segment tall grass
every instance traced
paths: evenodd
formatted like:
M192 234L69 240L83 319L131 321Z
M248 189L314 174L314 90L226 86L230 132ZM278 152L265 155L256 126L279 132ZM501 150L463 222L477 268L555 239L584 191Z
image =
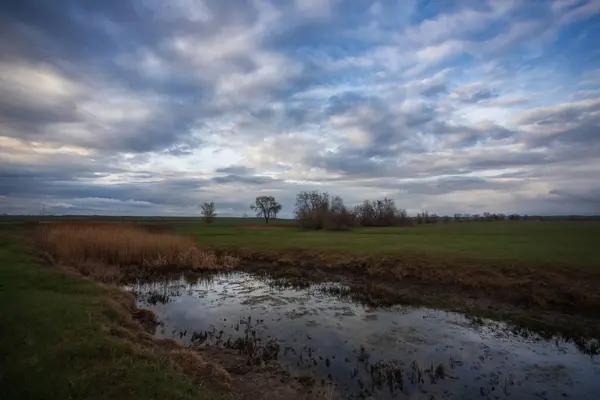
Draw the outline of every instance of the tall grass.
M151 231L142 227L124 223L67 222L51 224L41 227L40 244L42 249L50 255L56 261L76 266L94 263L113 266L128 266L163 267L174 266L192 269L214 269L231 268L239 265L239 258L227 255L219 256L212 252L199 250L195 245L193 238L166 232Z

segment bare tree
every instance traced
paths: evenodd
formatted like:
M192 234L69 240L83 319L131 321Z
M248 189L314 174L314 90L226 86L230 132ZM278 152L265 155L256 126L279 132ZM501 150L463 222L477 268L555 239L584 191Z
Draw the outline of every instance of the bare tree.
M282 207L283 206L279 203L275 203L277 204L272 208L272 218L273 220L277 219L277 214L281 211Z
M362 226L388 226L404 224L409 222L406 210L401 208L397 208L394 200L386 197L382 200L376 200L372 201L366 200L355 208L355 213Z
M273 196L260 196L256 198L254 204L250 205L250 209L256 212L257 217L264 219L268 225L270 219L276 218L277 213L281 211L282 205L277 202Z
M217 216L215 204L214 202L204 202L201 207L202 209L202 215L206 223L212 223L216 216Z
M408 219L409 221L407 210L403 208L399 208L396 212L396 217L398 221L400 224L404 224L408 223Z
M324 226L325 217L329 210L329 194L325 192L321 193L317 191L302 191L296 195L296 203L294 213L301 226L305 228L318 229L322 229Z
M332 196L328 204L328 209L325 215L323 224L325 229L336 230L344 230L350 228L356 224L356 215L346 207L342 197L338 196Z

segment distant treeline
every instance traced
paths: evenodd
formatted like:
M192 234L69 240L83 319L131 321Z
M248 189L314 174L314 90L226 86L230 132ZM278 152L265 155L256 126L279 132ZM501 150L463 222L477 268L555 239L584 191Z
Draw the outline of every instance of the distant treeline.
M543 220L600 220L600 216L571 216L565 217L549 216L537 216L486 212L482 214L459 214L440 216L436 213L425 210L416 214L416 216L409 216L406 209L397 206L394 200L386 197L376 200L365 200L359 205L352 207L346 206L342 197L338 196L330 196L327 192L309 191L303 191L297 194L294 215L300 226L309 229L343 230L358 226L366 227L389 226L403 226L407 225L457 222L487 221L488 222L509 220L514 221ZM277 211L282 210L279 204Z
M324 229L339 230L362 226L366 227L387 226L402 226L419 224L484 222L508 221L600 221L600 215L542 215L510 214L486 212L479 214L457 213L450 216L424 210L412 216L408 215L406 209L396 206L395 200L385 197L379 200L366 200L357 206L351 207L346 206L342 197L338 196L330 196L327 192L309 191L303 191L297 194L294 212L294 218L300 226L309 229ZM23 215L0 213L0 221L6 221L74 220L155 221L184 221L198 217L156 216L134 216L70 215L54 215L46 213ZM266 223L277 218L277 214L284 208L277 202L273 196L259 196L250 208L255 212L257 217L263 219ZM237 217L217 217L215 203L211 202L202 204L200 217L207 222L212 222L216 219L233 219Z

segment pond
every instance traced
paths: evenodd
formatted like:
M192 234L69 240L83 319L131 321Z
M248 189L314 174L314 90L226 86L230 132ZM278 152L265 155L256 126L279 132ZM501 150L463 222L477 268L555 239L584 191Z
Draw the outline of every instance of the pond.
M402 399L407 398L480 398L501 399L506 398L575 399L600 398L600 358L596 357L598 342L593 340L576 345L557 337L547 340L534 333L513 329L502 323L439 310L406 306L372 307L352 301L336 283L314 284L298 287L271 278L240 272L223 274L175 275L148 282L135 282L125 287L136 294L138 306L153 310L161 323L156 330L155 337L175 339L191 346L218 346L234 348L248 355L248 363L276 359L292 374L314 377L315 384L333 384L342 398Z

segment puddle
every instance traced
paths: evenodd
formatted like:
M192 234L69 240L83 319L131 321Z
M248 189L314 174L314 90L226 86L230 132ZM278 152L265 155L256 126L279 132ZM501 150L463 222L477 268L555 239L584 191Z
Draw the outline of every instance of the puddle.
M138 306L154 310L162 324L156 330L156 337L177 339L187 345L231 347L249 355L249 363L276 358L291 374L314 377L316 383L326 385L334 384L341 398L414 399L479 398L488 399L521 398L555 399L573 398L577 399L600 398L600 358L584 351L597 351L597 340L578 346L558 338L546 340L531 332L515 333L502 323L478 319L470 319L460 314L430 309L401 306L373 308L331 294L336 284L320 284L301 289L282 286L277 281L245 273L193 276L177 275L148 283L137 282L126 286L137 295Z

